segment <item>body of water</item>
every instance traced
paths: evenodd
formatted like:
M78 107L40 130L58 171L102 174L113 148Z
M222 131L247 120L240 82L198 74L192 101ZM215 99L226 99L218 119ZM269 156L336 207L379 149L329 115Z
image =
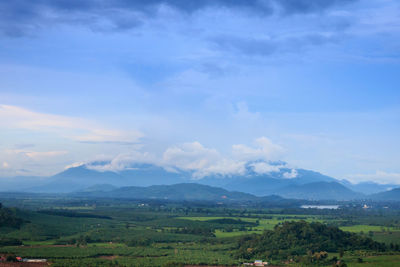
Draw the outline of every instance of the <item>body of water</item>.
M339 205L301 205L301 208L305 208L305 209L309 208L322 209L338 209L339 207Z

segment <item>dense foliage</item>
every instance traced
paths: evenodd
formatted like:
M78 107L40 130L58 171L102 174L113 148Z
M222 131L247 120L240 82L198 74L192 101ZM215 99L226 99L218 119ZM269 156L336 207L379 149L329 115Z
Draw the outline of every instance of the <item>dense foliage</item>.
M369 238L352 233L343 231L336 227L328 226L324 224L316 222L309 223L305 221L291 222L284 222L283 224L275 226L274 230L270 231L266 231L261 235L253 235L244 237L240 239L239 244L238 257L243 258L263 257L270 258L286 258L290 256L303 255L321 251L334 252L341 250L357 250L361 249L383 251L387 248L384 244L376 242Z
M0 198L3 203L9 207L17 205L18 209L8 209L15 218L20 218L31 223L23 223L20 228L0 227L0 256L10 255L31 258L44 258L54 266L127 266L151 267L199 265L224 266L233 266L258 259L267 260L273 265L280 266L293 259L292 266L359 266L360 262L378 267L383 262L391 262L398 263L385 266L397 266L400 259L400 209L391 208L371 209L364 209L358 204L335 210L325 210L293 208L289 209L258 207L232 204L228 205L205 202L177 202L154 200L144 200L130 201L123 199L69 199L56 197L40 199L32 198ZM382 252L386 247L370 240L386 243L387 251ZM340 227L343 232L334 227Z
M3 207L1 203L0 204L0 227L4 227L19 228L23 222L23 220L19 218L17 218L15 214L15 210Z
M0 237L0 247L3 246L13 246L22 245L22 242L19 240L14 238Z
M93 218L108 219L112 219L112 218L108 216L92 214L88 213L81 213L69 211L60 210L62 211L54 210L42 210L38 212L41 213L49 215L61 216L65 217L82 218Z

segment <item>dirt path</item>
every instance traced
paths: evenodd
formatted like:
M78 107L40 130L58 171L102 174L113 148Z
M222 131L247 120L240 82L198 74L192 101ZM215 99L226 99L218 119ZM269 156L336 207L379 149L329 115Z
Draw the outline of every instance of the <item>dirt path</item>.
M0 261L0 267L40 267L49 266L50 264L46 262L44 263L37 263L19 262L14 262L16 263L11 262L7 262L1 263Z

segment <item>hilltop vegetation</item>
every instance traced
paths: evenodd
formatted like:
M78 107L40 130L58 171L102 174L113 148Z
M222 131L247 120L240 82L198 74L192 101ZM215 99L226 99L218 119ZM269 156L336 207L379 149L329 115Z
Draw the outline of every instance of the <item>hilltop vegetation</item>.
M24 221L16 216L15 213L15 209L4 208L0 202L0 228L3 227L19 229ZM19 245L23 243L19 240L14 238L6 237L0 235L0 246L15 245Z
M400 199L400 188L395 188L393 189L385 192L381 192L370 196L372 200L373 199L375 200L390 201L399 201Z
M266 260L278 266L291 259L306 266L311 263L320 266L331 266L334 260L346 261L347 266L359 266L358 257L367 262L396 261L399 257L400 215L398 209L368 210L351 207L334 210L325 210L275 207L267 208L263 205L242 202L238 205L236 202L184 201L137 200L105 198L52 198L40 199L28 197L24 199L9 198L1 200L8 205L17 205L18 209L5 209L14 213L14 217L24 221L19 228L13 228L8 225L0 226L0 254L34 258L46 258L54 266L163 266L196 265L233 266L258 259ZM339 258L340 250L345 255Z
M1 203L0 204L0 227L5 226L13 228L18 228L22 225L23 221L23 220L15 216L15 210L3 207Z
M266 230L260 235L254 235L243 237L239 242L239 246L238 257L248 259L256 257L263 257L279 259L285 259L291 256L300 256L308 253L321 252L337 252L340 250L362 250L385 251L387 245L373 241L371 238L362 236L352 233L343 231L336 227L328 226L318 222L309 223L305 221L291 222L284 222L283 224L275 226L274 230Z

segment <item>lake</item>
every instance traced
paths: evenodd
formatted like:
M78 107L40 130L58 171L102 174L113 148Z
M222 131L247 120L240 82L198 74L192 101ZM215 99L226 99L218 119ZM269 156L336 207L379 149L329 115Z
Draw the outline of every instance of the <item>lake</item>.
M309 208L322 209L338 209L339 207L339 205L301 205L301 208L305 208L305 209Z

